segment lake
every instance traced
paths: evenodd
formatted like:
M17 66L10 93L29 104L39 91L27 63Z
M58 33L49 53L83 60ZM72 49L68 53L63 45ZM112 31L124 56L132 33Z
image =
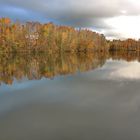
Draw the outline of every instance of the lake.
M140 56L135 52L125 52L105 53L101 52L99 53L84 53L44 54L28 54L24 53L18 54L1 54L0 59L0 140L80 140L140 140L140 62L139 64Z

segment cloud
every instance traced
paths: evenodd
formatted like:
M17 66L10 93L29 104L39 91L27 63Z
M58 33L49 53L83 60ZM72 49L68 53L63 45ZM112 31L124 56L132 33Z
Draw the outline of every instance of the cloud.
M18 0L1 0L0 3L3 4L11 5L19 7L22 7L28 10L31 10L36 11L40 13L45 14L51 17L56 18L61 18L65 17L74 18L86 18L101 17L99 18L107 17L111 17L119 15L125 10L127 15L136 14L140 14L140 8L139 10L140 2L135 2L135 3L131 0L114 0L110 1L104 0L77 0L79 1L71 0L34 0L22 1L22 2Z
M139 2L135 0L99 0L77 0L79 1L71 0L30 0L26 1L12 0L0 0L0 5L2 5L6 7L10 6L11 7L9 11L3 10L1 8L0 12L1 12L0 16L5 15L9 15L14 18L20 17L18 18L22 20L22 16L25 20L27 19L31 19L35 20L36 19L41 21L45 21L49 20L54 21L58 24L63 24L70 25L76 27L89 27L89 28L93 27L98 30L106 30L110 28L110 26L105 22L107 19L117 17L123 15L129 16L133 16L140 15L140 2ZM17 13L15 10L15 8L20 9Z

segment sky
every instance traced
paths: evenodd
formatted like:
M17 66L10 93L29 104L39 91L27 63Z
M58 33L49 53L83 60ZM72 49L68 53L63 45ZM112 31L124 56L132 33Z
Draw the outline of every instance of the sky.
M31 21L50 22L54 22L55 24L62 25L69 25L75 27L79 27L88 28L94 31L105 34L105 36L109 39L121 39L130 38L139 39L140 37L140 29L139 31L140 23L140 1L136 0L0 0L0 17L9 17L13 20L19 20L23 22L31 20Z

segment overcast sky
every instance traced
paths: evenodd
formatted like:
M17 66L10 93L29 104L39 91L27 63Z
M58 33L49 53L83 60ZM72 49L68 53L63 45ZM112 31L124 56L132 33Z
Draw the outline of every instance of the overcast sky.
M14 20L18 19L21 21L27 21L31 20L35 21L46 22L51 21L57 24L72 25L70 26L78 27L82 27L89 28L105 34L108 38L129 38L127 37L136 38L140 38L140 1L136 0L0 0L0 16L3 17L7 16Z

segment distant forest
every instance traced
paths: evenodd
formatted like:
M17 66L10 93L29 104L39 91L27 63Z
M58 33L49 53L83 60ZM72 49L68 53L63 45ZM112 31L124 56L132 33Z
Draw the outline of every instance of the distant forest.
M51 23L42 24L38 22L27 22L23 24L24 23L17 22L13 23L9 18L0 18L0 51L7 52L39 52L43 51L44 52L63 52L61 51L69 52L100 51L114 51L118 50L123 51L140 51L140 41L137 41L132 39L128 39L123 41L119 40L114 40L112 41L106 40L105 36L102 34L97 33L87 29L79 29L67 26L61 26L55 25Z

